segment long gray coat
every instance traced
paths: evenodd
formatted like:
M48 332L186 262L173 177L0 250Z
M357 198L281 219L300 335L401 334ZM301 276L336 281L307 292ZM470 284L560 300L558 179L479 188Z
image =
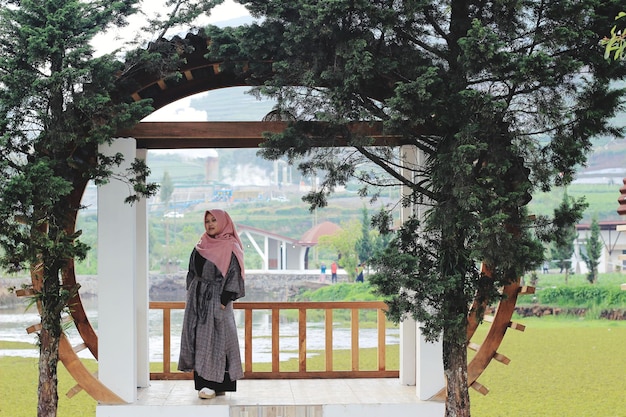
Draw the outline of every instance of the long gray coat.
M233 300L245 296L245 288L240 266L235 256L232 255L230 265L225 278L212 262L206 260L201 271L196 271L195 257L200 256L194 248L190 258L189 271L187 275L187 298L181 338L181 348L178 366L178 370L188 372L195 370L203 379L223 383L227 359L229 366L229 376L232 381L243 378L243 372L240 354L238 338L232 302L229 302L224 310L221 309L221 294L225 291L233 293Z

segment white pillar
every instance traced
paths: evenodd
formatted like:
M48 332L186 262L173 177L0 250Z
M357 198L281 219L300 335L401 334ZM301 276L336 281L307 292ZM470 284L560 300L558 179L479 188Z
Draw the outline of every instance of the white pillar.
M421 334L418 323L416 338L416 395L421 400L427 400L440 391L445 386L445 382L443 366L443 358L442 345L441 341L433 342L427 342Z
M400 383L404 385L416 385L416 340L417 330L416 323L413 319L409 318L400 323ZM414 180L415 175L413 170L417 163L417 148L413 146L404 146L400 149L402 165L402 175ZM401 206L401 222L404 223L415 213L415 207L411 206L407 207ZM401 194L406 195L412 191L404 186Z
M149 354L149 265L148 242L148 220L147 199L143 198L136 203L137 221L136 237L137 263L136 302L137 348L137 387L148 387L150 383ZM146 160L147 156L147 149L137 149L137 158Z
M406 319L400 326L400 382L405 385L416 385L416 394L420 400L427 400L439 391L444 385L442 346L441 342L426 342L420 331L418 323L411 319ZM404 176L410 178L412 182L417 182L420 169L425 166L424 155L416 146L404 146L401 150L401 156ZM424 216L425 207L419 206L401 207L401 222L407 221L411 215L415 215L422 220ZM404 187L402 191L403 196L412 191Z
M98 299L99 379L110 389L125 401L131 403L136 400L137 388L137 363L136 359L137 345L136 304L135 298L137 266L136 251L136 207L124 202L129 193L128 185L112 178L109 183L98 187ZM132 139L115 139L111 146L101 145L99 151L104 154L112 155L120 151L124 156L124 161L120 167L114 167L115 172L124 173L135 157L136 141Z
M401 385L416 386L416 372L417 368L416 359L417 358L416 347L417 328L416 323L412 318L408 318L400 323L400 337L399 356L400 368L399 377Z

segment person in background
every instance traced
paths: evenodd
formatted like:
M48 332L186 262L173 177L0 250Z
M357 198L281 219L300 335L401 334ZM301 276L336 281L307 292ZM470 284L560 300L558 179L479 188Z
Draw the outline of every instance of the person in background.
M326 267L325 263L322 263L321 266L320 282L325 282L326 274Z
M334 260L331 265L331 281L332 283L336 283L337 281L337 269L338 267L336 262Z
M356 270L356 274L357 274L356 278L356 282L364 283L364 263L360 263L357 267Z
M195 388L202 399L209 399L227 392L236 392L236 380L243 378L243 374L238 337L233 308L233 301L245 295L243 246L231 218L224 210L206 210L204 217L205 231L191 253L186 283L187 291L186 307L184 314L178 370L186 372L193 371Z

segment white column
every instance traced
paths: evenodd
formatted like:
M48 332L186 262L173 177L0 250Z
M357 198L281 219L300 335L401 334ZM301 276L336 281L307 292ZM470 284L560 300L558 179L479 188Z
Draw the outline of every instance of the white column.
M136 304L135 296L137 267L136 258L136 207L124 202L129 193L128 185L112 178L109 183L98 187L98 312L99 356L99 379L110 389L130 404L136 400L137 388L137 363L136 359L137 345ZM116 139L111 146L101 145L100 152L107 155L112 155L120 151L124 156L124 161L121 166L114 169L117 173L124 173L131 163L135 156L136 143L134 139Z
M416 385L416 394L420 400L427 400L444 387L442 348L441 342L427 342L422 335L418 323L411 319L407 319L400 326L400 381L403 385ZM410 178L412 182L417 181L417 168L424 166L424 154L414 146L405 146L401 148L402 155L403 175ZM402 223L408 220L411 215L417 215L420 219L424 217L425 207L419 206L402 207L401 212ZM403 189L403 195L412 191Z
M400 323L400 329L400 383L404 385L416 385L416 339L417 329L415 320L409 318ZM404 177L414 178L414 174L411 170L417 165L417 148L413 146L403 146L400 151L402 164L403 168L402 173ZM407 207L401 206L401 222L403 223L408 220L415 210L413 206ZM404 186L401 194L406 195L412 191Z
M443 358L442 345L441 341L433 342L427 342L421 334L418 323L416 338L416 371L417 375L416 382L416 395L421 400L427 400L440 391L445 386L445 382L443 366Z
M416 347L417 328L416 323L413 319L408 318L403 321L400 324L399 369L399 378L402 385L412 386L416 385L416 372L417 368L416 359L417 358Z
M137 219L136 239L137 261L136 304L137 348L137 387L148 387L150 383L149 354L149 267L148 240L148 220L147 199L143 198L136 203ZM137 149L137 158L146 160L147 156L147 149Z

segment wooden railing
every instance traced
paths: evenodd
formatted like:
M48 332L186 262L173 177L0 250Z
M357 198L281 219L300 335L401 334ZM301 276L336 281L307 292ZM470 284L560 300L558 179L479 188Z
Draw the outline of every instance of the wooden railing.
M234 302L234 309L244 310L244 376L248 379L365 378L395 378L399 376L399 370L386 370L386 320L384 312L386 305L382 302ZM298 310L298 371L285 371L280 369L280 310ZM256 309L269 311L271 318L271 371L253 370L253 313ZM168 380L191 379L193 375L171 370L171 311L185 308L185 302L150 302L150 309L163 310L163 372L151 372L150 378L154 380ZM363 310L376 310L377 350L377 370L359 370L359 313ZM333 314L335 310L350 310L351 356L351 370L335 370L333 366ZM307 314L308 310L324 310L324 354L325 370L315 371L307 369Z

